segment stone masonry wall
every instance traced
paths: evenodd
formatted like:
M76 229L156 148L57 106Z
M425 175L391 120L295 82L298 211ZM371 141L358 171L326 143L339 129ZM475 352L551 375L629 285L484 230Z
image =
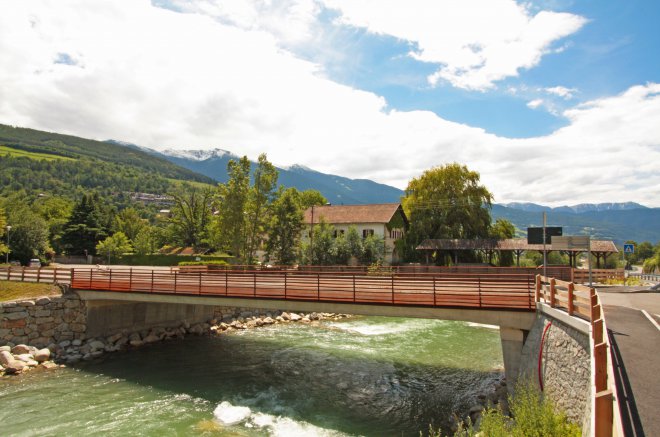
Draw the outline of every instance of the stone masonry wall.
M588 422L590 414L590 374L591 370L588 335L564 324L558 320L539 313L537 319L525 342L523 349L520 373L521 377L529 379L538 386L538 359L542 333L547 324L552 320L552 325L548 330L545 338L543 354L543 364L541 370L544 387L544 395L548 396L557 406L565 412L570 420L583 426Z
M0 346L11 343L16 344L29 344L42 348L54 343L66 340L84 339L86 328L86 312L85 303L74 294L66 294L61 296L33 299L11 302L0 303Z

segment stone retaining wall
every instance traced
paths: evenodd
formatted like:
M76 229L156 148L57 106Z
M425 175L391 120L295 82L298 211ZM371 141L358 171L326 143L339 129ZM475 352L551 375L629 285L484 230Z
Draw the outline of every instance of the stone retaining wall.
M523 347L520 374L522 378L530 379L538 388L538 360L542 334L547 324L552 320L552 325L547 331L544 343L541 375L544 386L544 395L548 396L555 404L565 412L570 420L583 426L589 421L590 411L590 380L591 368L589 348L589 335L571 327L554 318L538 313L536 321L528 335Z
M40 348L66 341L83 340L91 338L111 336L120 333L146 331L156 328L166 329L179 328L182 324L191 325L209 322L214 319L229 321L240 318L246 319L255 316L275 316L278 311L268 310L257 310L245 308L151 303L100 302L84 302L76 293L72 292L60 296L46 297L10 302L0 303L0 346L9 345L27 344Z
M8 344L29 344L42 348L54 343L66 340L84 339L87 325L86 306L84 302L80 300L76 294L66 294L61 296L47 297L11 302L0 303L0 346Z

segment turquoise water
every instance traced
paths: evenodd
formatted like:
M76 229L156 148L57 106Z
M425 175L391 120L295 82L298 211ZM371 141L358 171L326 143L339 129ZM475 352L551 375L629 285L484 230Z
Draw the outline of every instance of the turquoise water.
M127 353L111 354L102 361L48 372L34 372L18 378L0 379L0 433L4 436L144 436L333 436L354 435L377 436L416 436L431 423L444 424L451 411L464 411L473 404L474 395L488 387L501 370L502 362L498 330L490 327L457 322L369 317L357 318L311 325L293 324L267 327L212 337L198 337L162 343Z

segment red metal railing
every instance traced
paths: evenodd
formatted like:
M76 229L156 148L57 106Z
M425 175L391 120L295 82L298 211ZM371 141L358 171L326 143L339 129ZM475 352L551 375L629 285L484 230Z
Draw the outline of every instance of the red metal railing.
M331 302L452 307L535 310L534 293L535 275L527 273L490 274L456 273L446 274L424 273L392 273L373 275L363 272L316 272L273 270L237 270L179 271L122 269L103 270L75 269L72 275L72 288L103 291L171 294L290 300L309 300Z

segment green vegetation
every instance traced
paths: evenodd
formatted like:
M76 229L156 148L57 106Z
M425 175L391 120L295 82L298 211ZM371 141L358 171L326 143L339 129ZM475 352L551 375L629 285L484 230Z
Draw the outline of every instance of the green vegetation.
M477 435L487 437L578 437L582 435L580 427L569 421L564 413L558 410L552 401L542 395L536 387L529 381L517 383L515 397L509 399L512 418L505 415L498 409L490 408L484 411L477 429L470 422L461 424L458 431L454 433L454 437L476 437ZM442 433L430 427L429 436L434 437L441 437Z
M187 261L178 263L179 266L206 266L223 267L227 267L231 265L223 260L208 260L206 261Z
M175 266L179 265L183 262L196 262L196 258L200 258L202 263L227 262L232 257L228 255L219 256L221 255L208 256L204 255L200 256L188 255L171 255L153 254L145 255L125 254L118 258L115 262L121 265L146 266Z
M23 191L31 197L43 193L76 199L91 190L96 190L103 196L118 197L121 193L134 192L143 192L164 194L187 182L214 185L214 180L178 166L166 160L149 154L141 150L120 145L28 129L16 128L0 124L0 196L6 197L17 192Z
M468 239L488 237L491 224L490 210L493 196L480 182L480 176L477 172L471 171L465 166L454 163L425 171L421 176L410 181L405 191L406 195L403 200L403 207L410 222L410 228L399 244L399 249L405 260L411 262L420 261L423 255L415 249L424 239ZM451 254L439 252L435 254L435 262L442 265L451 262ZM460 262L476 262L475 254L465 251L458 255Z
M132 250L132 247L129 240L123 232L118 232L98 243L96 246L97 253L102 256L107 257L108 261L110 265L113 257L117 257Z
M26 299L44 296L60 295L61 291L60 288L52 284L34 283L10 281L6 281L0 280L0 302L12 301L22 299Z
M56 160L66 160L75 161L75 159L63 156L45 153L30 152L28 151L17 149L11 147L0 145L0 155L15 157L25 157L31 159L51 161Z

